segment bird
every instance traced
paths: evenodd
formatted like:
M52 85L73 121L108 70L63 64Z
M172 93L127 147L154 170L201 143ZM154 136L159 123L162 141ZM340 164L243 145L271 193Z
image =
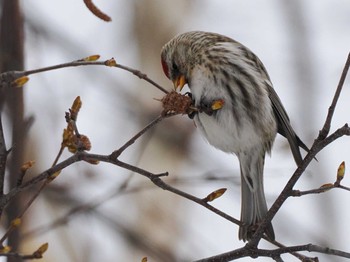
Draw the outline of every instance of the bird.
M266 215L268 210L264 191L263 176L265 155L270 153L277 133L287 138L296 164L300 165L302 161L300 147L307 151L307 147L295 133L290 123L289 117L272 85L270 78L261 60L249 49L242 44L229 37L216 33L200 31L191 31L176 36L164 45L161 51L161 65L166 77L172 81L175 90L181 90L187 84L190 90L194 106L199 109L193 117L196 126L211 145L224 152L236 155L239 159L241 183L241 224L238 236L240 240L249 241L254 233L254 226L259 225ZM271 223L269 223L264 232L270 240L275 240L275 234Z

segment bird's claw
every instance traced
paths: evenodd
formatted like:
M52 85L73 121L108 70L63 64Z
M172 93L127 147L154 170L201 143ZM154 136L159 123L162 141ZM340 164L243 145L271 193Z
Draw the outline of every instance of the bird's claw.
M219 110L223 107L225 103L224 99L219 98L219 99L212 100L212 101L208 103L202 100L198 106L193 106L195 105L195 101L193 97L192 93L188 92L184 94L186 95L192 99L192 103L193 107L191 111L188 114L189 118L192 119L193 119L196 114L199 113L204 113L210 116L214 114L215 111Z

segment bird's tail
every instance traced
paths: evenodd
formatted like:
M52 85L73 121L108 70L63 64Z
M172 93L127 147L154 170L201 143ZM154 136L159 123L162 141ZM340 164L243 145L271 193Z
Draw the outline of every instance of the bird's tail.
M241 174L241 220L245 225L240 227L239 232L239 239L246 241L250 239L255 231L250 227L260 222L265 216L268 210L265 198L263 182L263 173L265 153L257 150L248 154L242 154L237 157L239 157ZM273 241L275 237L272 225L270 222L265 231L266 235Z

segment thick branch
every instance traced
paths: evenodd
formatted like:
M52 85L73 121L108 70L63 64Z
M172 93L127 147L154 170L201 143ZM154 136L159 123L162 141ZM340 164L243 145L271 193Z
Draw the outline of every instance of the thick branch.
M272 250L260 249L252 249L248 246L214 256L195 261L198 262L223 262L230 261L244 257L248 256L253 258L260 257L270 257L272 258L277 257L283 254L287 254L304 251L311 252L316 252L330 255L334 255L339 257L350 258L350 253L338 250L311 244L304 245L300 245L296 246L284 247ZM319 261L315 257L312 261Z
M304 159L301 165L297 169L284 188L281 193L268 212L265 218L261 223L251 240L248 243L249 246L253 247L257 246L264 232L267 225L273 218L285 201L289 196L293 195L293 190L292 192L294 186L301 176L311 161L314 159L318 152L337 139L345 135L350 136L350 129L346 123L345 125L337 130L332 134L326 138L321 140L318 137L315 141L309 152Z
M301 176L309 164L315 157L319 151L332 142L340 137L344 135L350 135L350 130L347 124L337 130L331 135L327 137L335 108L342 89L344 85L344 83L350 64L350 54L349 54L340 79L334 98L330 107L328 115L327 115L323 129L320 132L318 138L314 142L310 150L306 156L301 164L294 173L281 193L268 212L264 220L260 224L258 228L252 238L247 245L252 248L257 246L264 233L266 227L268 223L270 223L273 218L287 198L292 195L292 191L294 186Z

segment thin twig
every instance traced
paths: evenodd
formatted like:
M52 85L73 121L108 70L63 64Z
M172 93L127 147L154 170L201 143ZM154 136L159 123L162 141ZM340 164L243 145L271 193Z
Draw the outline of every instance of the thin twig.
M138 70L136 70L132 68L126 66L120 65L122 64L117 64L116 67L117 67L124 70L128 71L139 77L139 78L144 80L148 82L166 94L170 93L168 91L157 83L155 82L151 79L145 74Z
M333 183L334 184L327 184L319 188L302 191L298 190L292 190L290 194L290 196L295 197L300 197L305 195L316 194L324 193L329 191L333 189L339 188L348 191L350 191L350 188L342 185Z
M23 75L27 76L33 74L65 68L71 67L84 66L89 66L93 65L114 67L115 67L132 73L141 79L142 79L154 86L164 93L166 94L170 92L148 77L147 75L143 73L139 70L134 69L130 67L125 66L118 63L113 63L113 65L111 66L108 62L111 60L101 61L92 61L76 60L78 61L74 61L46 67L41 68L32 70L25 71L24 70Z
M0 197L4 196L3 195L4 189L5 175L7 159L8 154L8 150L6 149L6 145L4 137L3 129L2 124L2 117L0 113Z
M111 154L111 158L114 159L118 158L128 147L135 143L138 138L139 138L144 134L150 129L160 122L164 119L173 116L177 115L176 114L172 114L162 115L161 113L161 115L151 122L135 135L122 146L117 150L116 150Z
M84 0L84 2L87 8L97 17L103 20L103 21L110 22L112 19L98 8L92 1L93 0Z
M202 259L195 261L196 262L222 262L231 261L240 258L249 256L254 258L259 257L276 257L283 254L288 254L301 251L316 252L330 255L334 255L339 257L350 258L350 253L339 250L326 247L322 247L317 245L309 244L301 245L285 247L281 247L273 250L261 249L254 248L252 249L248 246L224 253L214 256ZM318 261L318 258L306 258L310 261Z
M278 258L280 254L302 251L317 252L345 257L350 256L347 252L331 249L309 244L300 246L282 247L272 250L268 250L258 249L257 246L262 236L266 226L272 219L287 198L292 195L294 186L308 165L312 161L319 151L340 137L346 135L350 135L350 128L346 125L338 129L334 133L327 137L335 108L337 102L350 64L350 54L346 64L334 98L326 119L324 127L308 153L302 163L295 172L269 211L265 219L258 228L253 237L244 247L200 261L228 261L232 259L247 256L255 257L260 256L268 256L274 258ZM201 199L171 186L160 177L168 173L157 175L133 165L118 160L119 155L147 131L162 120L163 116L157 118L127 142L120 148L109 155L100 155L92 154L82 151L78 151L72 156L40 174L32 179L13 189L1 199L0 207L4 206L19 192L44 180L48 181L52 175L69 166L82 160L87 161L96 161L107 162L126 169L144 176L151 180L156 186L192 201L206 208L228 220L241 226L242 222L217 209ZM27 75L66 67L86 65L107 65L106 62L99 62L73 61L73 62L25 72ZM139 71L120 65L113 65L132 73L154 85L152 81L144 74ZM159 86L155 85L158 89L168 94L166 90ZM41 192L39 191L35 197Z
M306 156L301 164L296 170L276 200L271 207L266 216L264 220L260 223L258 228L254 234L252 238L247 245L252 247L256 247L263 235L265 228L275 215L289 196L291 196L292 192L294 186L301 176L307 167L317 154L317 153L337 139L345 135L350 136L350 129L346 124L344 126L340 128L326 138L322 140L316 139L309 152Z
M331 105L328 110L328 114L326 118L326 120L322 129L319 134L319 135L318 139L321 140L325 138L328 134L330 130L331 123L335 109L337 103L340 96L341 90L342 92L343 87L350 65L350 53L349 53L338 84L335 94L332 101Z
M323 137L328 135L329 131L328 129L332 120L334 110L338 100L339 96L344 85L344 83L350 64L350 53L345 65L333 100L323 128L320 132L318 138L314 142L310 150L299 167L296 170L268 212L264 220L260 223L258 228L251 239L246 245L250 248L256 248L262 237L264 233L266 227L271 221L281 207L285 201L290 195L294 186L304 172L307 167L310 163L316 156L319 151L332 142L342 136L346 135L350 136L350 130L347 124L335 131L334 133L327 137Z
M135 135L129 140L121 147L117 150L116 150L111 154L111 158L113 159L117 159L128 147L135 143L138 138L140 137L150 129L164 119L165 118L161 115L151 122L145 127Z

